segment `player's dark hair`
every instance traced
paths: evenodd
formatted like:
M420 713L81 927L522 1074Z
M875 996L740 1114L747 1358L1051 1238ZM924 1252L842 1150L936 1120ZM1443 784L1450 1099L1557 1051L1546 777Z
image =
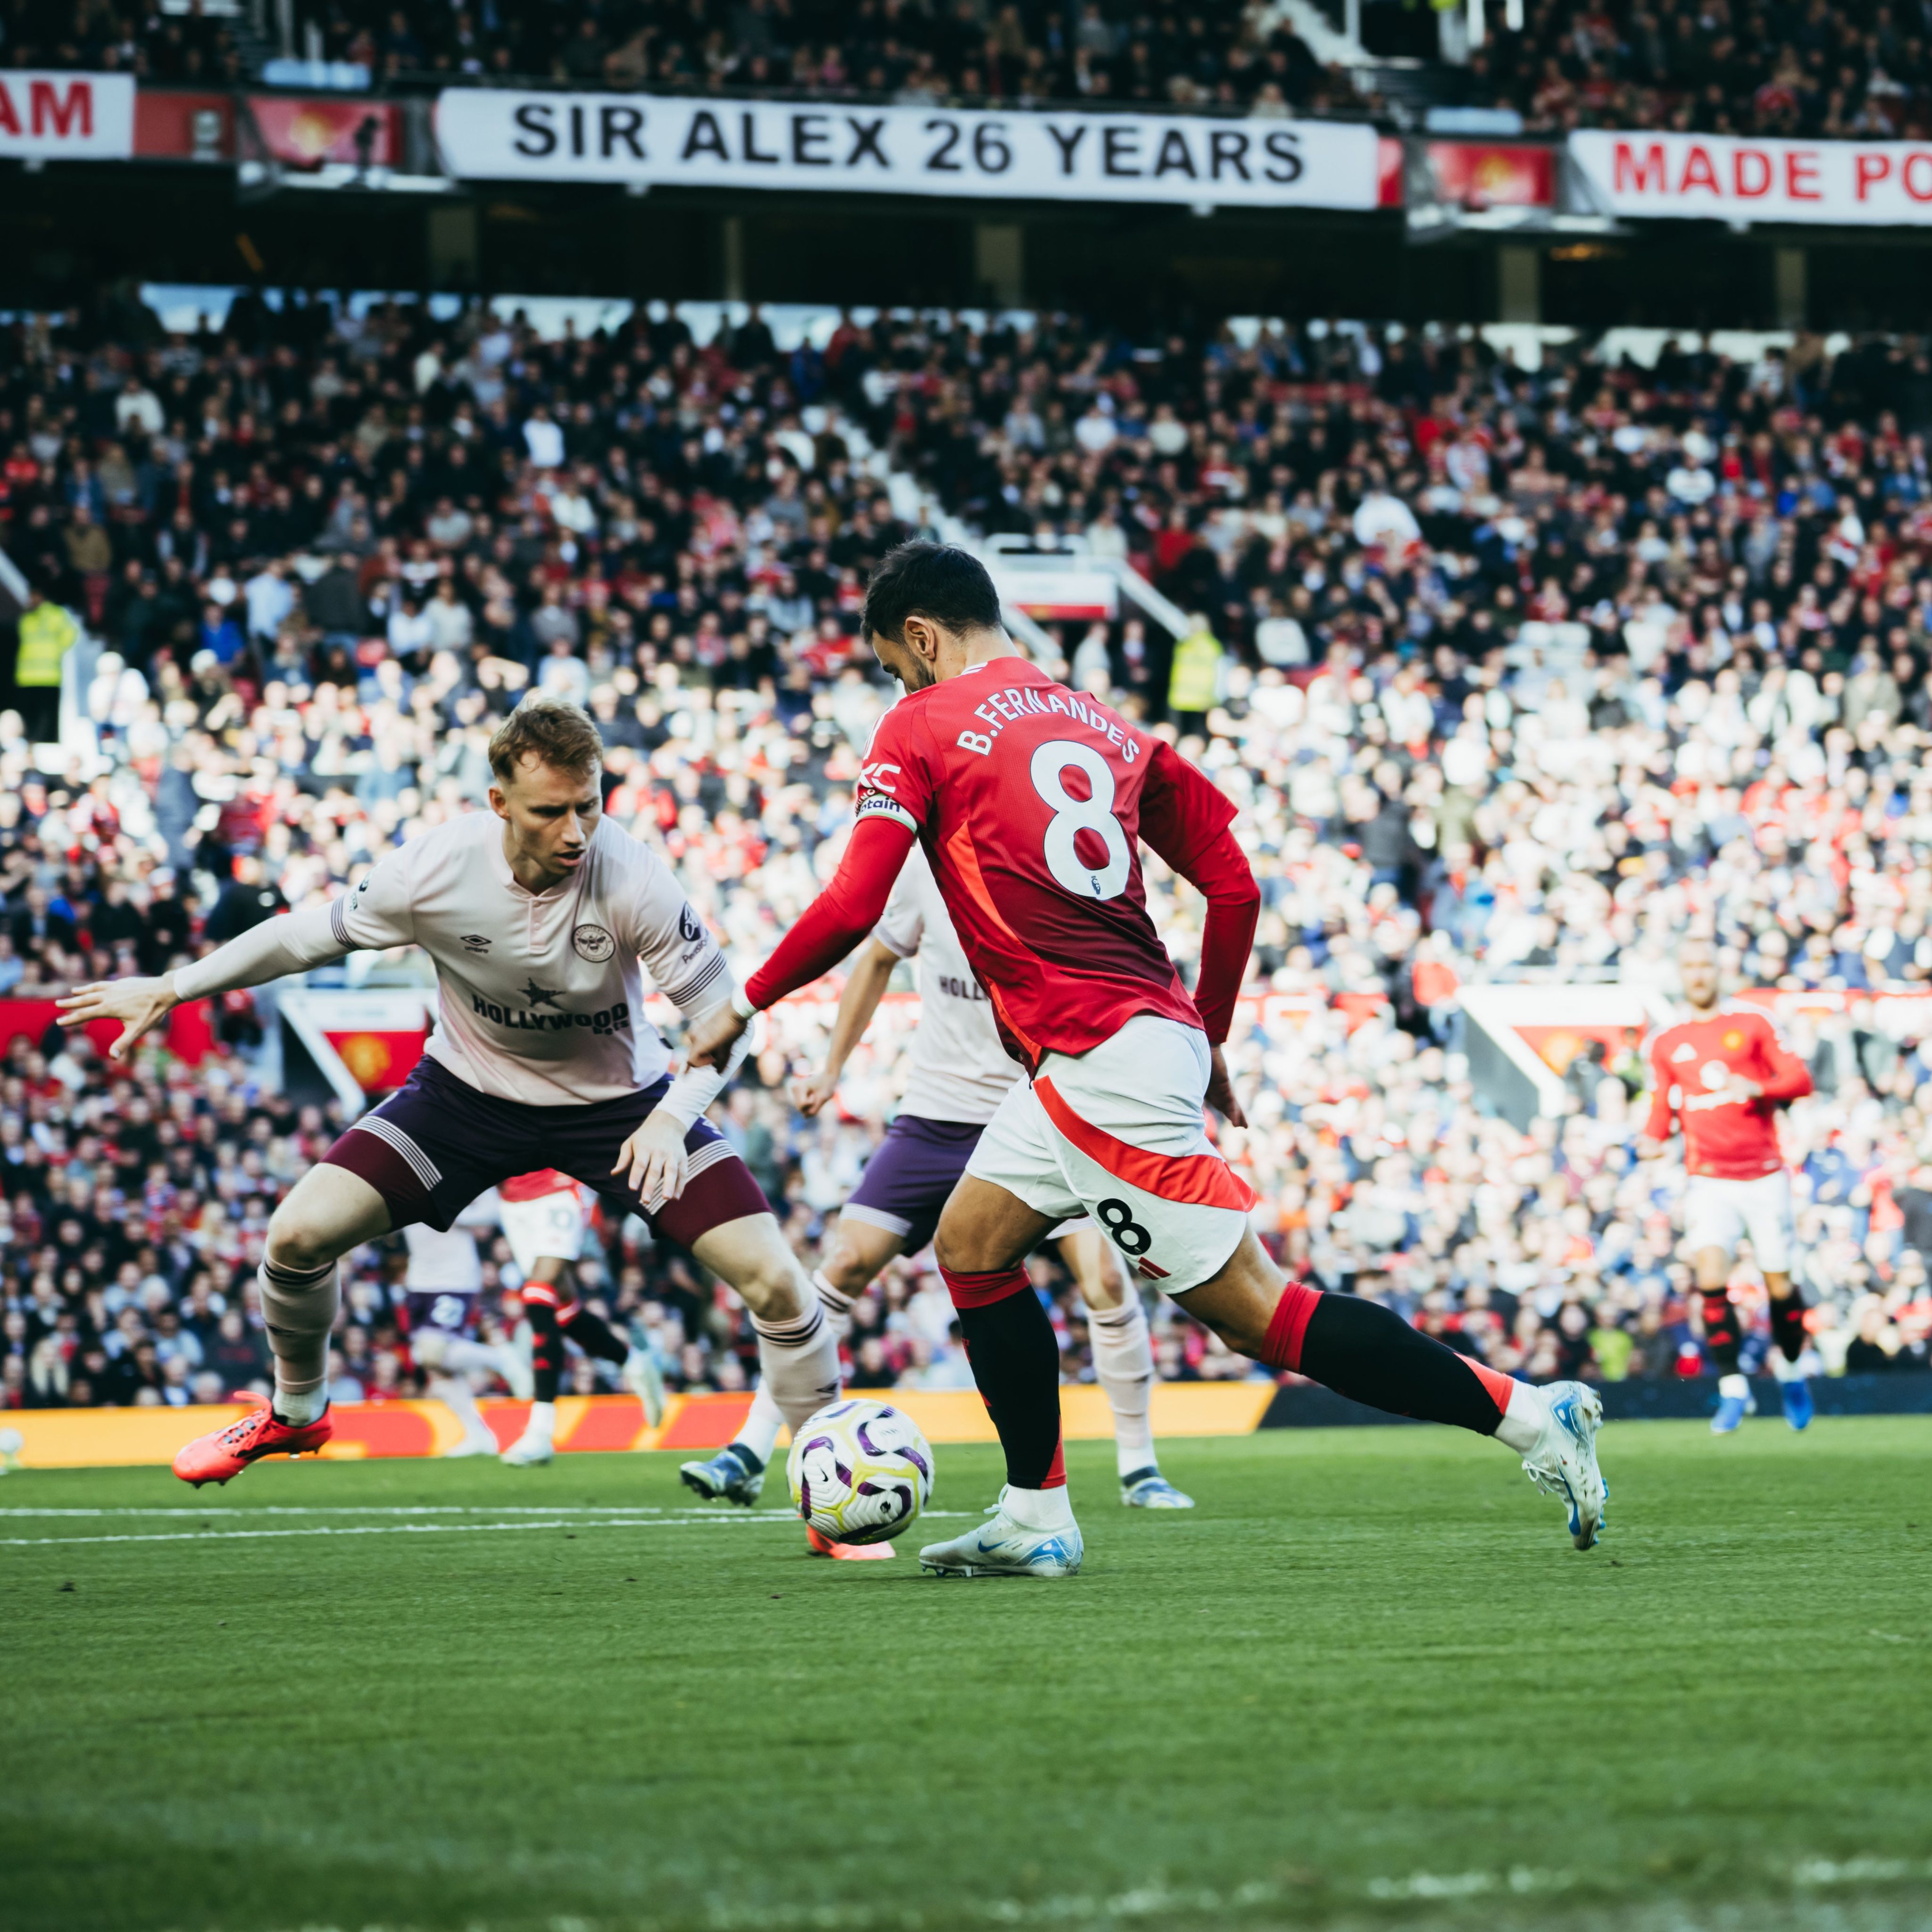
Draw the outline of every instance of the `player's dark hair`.
M986 568L972 554L956 546L913 540L896 547L882 560L869 581L862 623L862 634L868 640L875 632L897 642L902 640L904 622L910 616L924 616L956 633L1000 626L999 596Z
M532 697L520 705L500 725L490 739L487 754L491 769L500 782L507 785L526 759L531 758L574 776L586 776L602 761L604 749L596 725L586 712L577 705L555 699Z

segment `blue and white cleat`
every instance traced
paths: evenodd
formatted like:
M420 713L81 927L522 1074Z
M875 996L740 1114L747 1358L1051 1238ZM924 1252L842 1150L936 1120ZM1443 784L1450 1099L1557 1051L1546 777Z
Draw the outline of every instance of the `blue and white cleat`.
M1746 1417L1756 1414L1755 1401L1748 1393L1743 1394L1723 1394L1709 1426L1713 1435L1725 1435L1736 1432Z
M1793 1431L1802 1432L1809 1426L1816 1411L1808 1378L1797 1376L1780 1382L1780 1392L1785 1420Z
M1606 1516L1607 1489L1598 1466L1595 1442L1603 1422L1602 1404L1598 1393L1580 1382L1566 1381L1551 1384L1542 1390L1550 1412L1542 1438L1534 1450L1523 1459L1524 1471L1540 1489L1567 1502L1570 1533L1577 1550L1589 1550L1596 1543Z
M1033 1530L1012 1520L1002 1508L979 1527L950 1540L923 1547L920 1552L920 1569L944 1576L1018 1576L1063 1577L1078 1574L1084 1548L1077 1526L1048 1531Z
M680 1467L680 1480L704 1499L751 1507L758 1499L765 1481L765 1467L752 1451L734 1443L710 1459L686 1462Z
M1150 1466L1121 1478L1121 1501L1125 1506L1151 1510L1190 1510L1196 1507L1194 1499L1180 1491L1166 1479L1156 1467Z

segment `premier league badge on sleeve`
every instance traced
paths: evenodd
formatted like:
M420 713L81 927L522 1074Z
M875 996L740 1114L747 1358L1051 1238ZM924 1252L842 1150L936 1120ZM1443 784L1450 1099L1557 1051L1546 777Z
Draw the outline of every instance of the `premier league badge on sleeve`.
M613 935L602 926L589 923L576 926L572 934L572 945L578 956L590 963L600 964L610 958L616 948Z

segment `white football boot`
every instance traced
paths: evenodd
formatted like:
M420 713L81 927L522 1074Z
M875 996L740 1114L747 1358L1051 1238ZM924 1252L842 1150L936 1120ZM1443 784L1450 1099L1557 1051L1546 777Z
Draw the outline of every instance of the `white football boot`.
M508 1449L503 1451L500 1459L503 1463L513 1466L545 1466L554 1460L555 1452L554 1442L549 1436L534 1436L528 1430Z
M1524 1471L1539 1488L1567 1502L1571 1538L1577 1550L1588 1550L1596 1543L1606 1515L1607 1489L1597 1460L1596 1438L1603 1422L1602 1403L1598 1393L1580 1382L1563 1380L1548 1385L1541 1390L1550 1413L1542 1436L1534 1450L1523 1458Z
M951 1540L924 1547L919 1552L921 1569L942 1576L1027 1576L1058 1577L1077 1574L1084 1555L1083 1541L1076 1525L1042 1532L1018 1523L1000 1507L981 1525Z

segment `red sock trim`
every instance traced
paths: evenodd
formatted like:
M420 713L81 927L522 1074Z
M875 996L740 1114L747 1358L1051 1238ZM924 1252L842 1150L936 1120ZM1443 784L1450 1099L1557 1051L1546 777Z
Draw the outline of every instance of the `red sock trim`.
M1499 1420L1507 1415L1515 1384L1511 1378L1469 1358L1464 1358L1496 1405Z
M1320 1298L1319 1292L1293 1282L1286 1284L1270 1324L1260 1359L1270 1366L1300 1372L1302 1348L1306 1328Z
M1066 1486L1066 1482L1063 1432L1057 1444L1053 1459L1047 1473L1040 1486L1043 1490Z
M524 1306L547 1306L554 1309L559 1306L554 1289L547 1283L533 1282L525 1285L520 1292Z
M956 1309L990 1306L1028 1289L1030 1285L1024 1268L1017 1264L1007 1269L977 1273L956 1272L942 1265L940 1270Z
M557 1317L560 1328L566 1328L583 1311L580 1300L573 1298L570 1302L559 1307Z

